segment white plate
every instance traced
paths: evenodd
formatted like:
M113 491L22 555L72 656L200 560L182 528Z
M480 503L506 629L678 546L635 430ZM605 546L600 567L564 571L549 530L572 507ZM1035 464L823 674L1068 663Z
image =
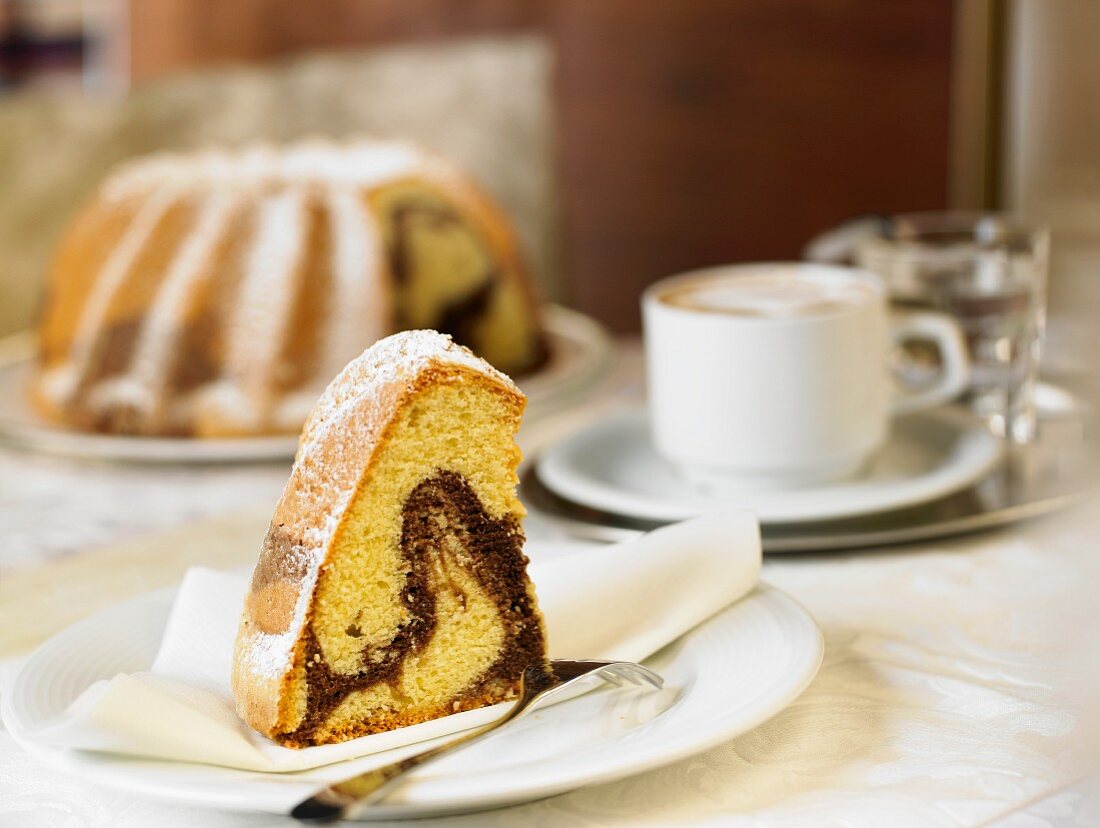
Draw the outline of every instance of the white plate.
M483 743L474 745L416 774L369 815L374 819L417 817L472 811L529 801L653 769L716 746L757 726L790 704L810 682L820 666L823 650L822 635L810 615L793 598L762 584L748 596L646 661L667 680L663 691L601 690L539 711ZM57 715L90 684L120 672L148 670L156 653L175 593L172 588L149 594L96 614L50 639L27 659L0 699L0 712L12 737L33 755L52 766L94 782L136 793L225 809L283 813L320 786L382 762L384 754L299 773L269 774L45 747L28 739L29 732Z
M273 461L293 458L297 447L297 436L279 436L206 440L179 438L125 437L64 430L45 421L28 404L24 391L31 366L32 341L25 333L0 343L0 440L19 447L47 453L101 460L136 462L219 463ZM519 381L529 400L528 415L534 417L567 403L583 392L604 374L609 366L612 350L609 337L599 324L582 314L551 304L542 310L552 356L543 368Z
M947 410L901 417L895 424L889 441L862 476L804 489L764 490L720 498L696 491L653 449L644 410L619 413L571 436L545 451L536 464L539 480L554 493L574 503L624 516L659 521L678 521L709 512L739 508L753 509L762 522L776 524L850 517L924 503L963 488L988 473L999 460L1002 442L962 412Z
M542 307L542 321L549 338L550 360L535 373L517 378L517 382L528 399L526 418L537 417L572 403L604 376L612 364L614 351L612 341L605 328L595 320L579 312L553 304Z

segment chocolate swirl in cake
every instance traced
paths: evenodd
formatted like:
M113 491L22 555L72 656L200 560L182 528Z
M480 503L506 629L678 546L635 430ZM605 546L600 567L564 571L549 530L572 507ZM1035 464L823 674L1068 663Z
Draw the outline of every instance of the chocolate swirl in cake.
M418 201L398 205L392 210L390 218L392 224L393 240L387 251L392 279L399 287L408 284L410 274L410 248L408 242L411 220L418 218L426 218L430 220L433 227L438 228L461 223L455 212L444 207Z
M454 211L441 206L420 202L412 202L396 206L391 213L392 239L389 249L390 270L395 284L400 287L407 286L410 280L410 229L412 221L428 221L433 228L442 228L451 225L463 226L463 222ZM452 336L455 341L468 347L476 347L474 326L487 315L498 280L497 274L490 270L480 284L470 292L452 301L440 309L436 320L427 327ZM409 325L411 320L399 319L400 325Z
M505 644L493 665L473 682L455 703L454 710L464 709L463 699L478 699L496 682L515 682L526 667L542 658L543 644L541 627L524 621L532 612L523 577L527 559L522 550L523 532L510 516L494 521L464 477L452 471L441 470L412 489L402 509L401 553L408 569L400 599L409 616L384 646L362 648L360 672L345 675L332 670L312 629L306 628L304 653L307 688L306 714L296 729L279 737L283 743L306 745L316 743L315 736L331 714L349 694L383 683L398 684L406 657L425 648L437 627L436 600L431 581L433 572L446 572L449 566L464 566L493 599L506 630ZM438 566L438 558L447 554L446 535L457 535L468 552L461 563L453 558ZM348 625L347 634L353 638L361 635L355 625ZM459 586L448 581L448 589L461 593Z
M475 336L474 326L482 319L488 311L496 285L495 278L491 274L482 285L466 296L456 300L445 306L440 313L439 318L433 328L452 337L456 342L467 345L472 342Z
M502 282L501 275L495 266L489 266L482 280L470 291L441 306L432 320L411 320L403 317L398 307L398 325L404 327L426 327L451 336L458 343L476 351L480 350L478 326L491 316L495 297ZM391 275L395 285L401 288L408 286L411 278L411 226L414 221L427 222L432 228L443 228L449 226L468 226L459 214L445 206L419 201L398 204L391 212L392 238L388 247L388 258ZM516 374L528 373L542 368L549 356L549 350L544 334L538 330L532 331L529 346L530 355L527 369Z

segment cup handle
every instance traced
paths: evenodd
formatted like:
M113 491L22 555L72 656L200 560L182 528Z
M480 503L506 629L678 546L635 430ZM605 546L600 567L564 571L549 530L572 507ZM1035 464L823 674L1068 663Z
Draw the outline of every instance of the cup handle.
M939 379L932 387L920 390L906 390L903 383L897 382L903 391L892 401L892 410L895 415L907 414L950 402L968 388L970 372L966 345L961 330L955 321L943 314L928 312L910 312L891 320L891 339L896 347L909 340L932 340L936 342L942 358L943 366Z

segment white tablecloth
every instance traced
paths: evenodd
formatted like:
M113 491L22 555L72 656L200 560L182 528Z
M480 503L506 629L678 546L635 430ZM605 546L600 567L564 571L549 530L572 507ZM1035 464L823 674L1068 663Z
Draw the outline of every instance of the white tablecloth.
M1080 691L1082 633L1095 629L1096 609L1084 598L1095 573L1090 557L1095 545L1091 509L990 534L887 551L829 555L775 556L766 561L763 577L803 601L826 633L826 657L818 678L796 703L764 726L710 752L625 781L587 788L527 806L433 822L439 826L814 825L976 825L1011 814L1010 826L1091 824L1080 786L1062 790L1080 777L1079 745L1088 726L1074 707L1073 691ZM24 755L0 731L0 826L75 825L108 826L256 826L273 824L270 817L222 813L108 791L53 772ZM638 393L636 361L631 358L589 413ZM96 521L99 542L104 525L118 525L121 534L131 533L125 514L149 521L137 502ZM41 512L43 538L57 537L50 527L71 513L61 505ZM241 487L226 508L271 485L267 479ZM14 454L0 455L3 486L13 486ZM53 543L44 543L42 559L62 554ZM34 526L24 518L21 537L34 539ZM35 552L23 547L18 558L24 566ZM534 521L532 534L548 531L547 523Z

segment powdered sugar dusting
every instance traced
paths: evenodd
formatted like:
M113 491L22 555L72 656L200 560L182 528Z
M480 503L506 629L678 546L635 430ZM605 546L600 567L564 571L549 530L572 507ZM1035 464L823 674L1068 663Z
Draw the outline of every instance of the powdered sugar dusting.
M293 275L305 253L304 224L304 192L298 189L284 191L265 199L259 207L257 239L250 250L240 291L232 310L232 319L227 326L228 338L222 377L218 384L232 389L211 389L207 404L218 398L222 404L224 417L235 422L260 421L268 402L266 396L275 371L291 313L295 285Z
M345 367L329 385L318 401L304 429L299 454L315 441L323 429L342 419L341 412L349 406L373 395L380 387L405 379L412 379L433 362L465 368L489 376L515 392L520 393L511 379L466 348L454 342L451 337L433 330L413 330L394 334L378 341Z
M381 230L376 219L368 210L358 190L351 187L332 187L322 200L332 228L331 270L332 280L327 303L330 309L319 373L327 379L333 377L369 343L377 341L392 330L387 314L377 312L378 308L389 307L387 268Z
M273 634L257 631L248 637L248 645L244 650L244 658L242 664L251 673L271 679L278 679L285 673L289 664L289 657L297 637L297 621L290 631L279 634Z
M208 150L190 154L158 153L133 160L119 167L103 187L102 195L107 198L122 198L137 192L145 192L167 185L200 190L230 186L261 189L280 184L321 183L371 187L410 173L432 157L414 146L403 142L365 139L344 143L316 139L284 147L264 145L235 150Z
M227 221L236 201L230 194L217 194L201 206L198 219L168 270L163 283L145 318L128 373L116 381L120 387L131 388L132 404L149 413L158 404L164 404L164 388L169 376L168 368L184 324L190 297L211 275L209 260L215 246L227 228Z

